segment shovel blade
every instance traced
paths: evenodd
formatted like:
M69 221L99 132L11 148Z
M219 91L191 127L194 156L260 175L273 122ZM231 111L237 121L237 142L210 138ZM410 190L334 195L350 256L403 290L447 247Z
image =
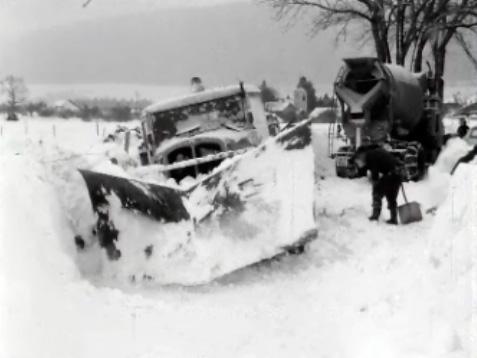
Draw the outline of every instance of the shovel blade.
M420 221L422 220L422 215L421 211L420 204L416 202L409 202L398 207L398 211L401 224L407 224Z

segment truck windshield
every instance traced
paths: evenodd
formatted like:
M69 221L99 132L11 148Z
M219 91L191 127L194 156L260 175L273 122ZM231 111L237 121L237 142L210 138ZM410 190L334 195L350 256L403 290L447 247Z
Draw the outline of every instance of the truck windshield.
M165 139L177 136L192 135L203 132L211 131L223 127L238 131L253 128L253 120L249 112L249 107L247 99L243 99L240 95L236 95L196 104L177 108L161 112L157 112L153 114L153 129L156 146Z

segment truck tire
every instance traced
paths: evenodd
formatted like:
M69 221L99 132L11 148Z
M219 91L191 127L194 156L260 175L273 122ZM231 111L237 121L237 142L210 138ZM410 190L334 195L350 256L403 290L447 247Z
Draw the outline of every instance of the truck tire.
M354 152L352 148L349 146L341 146L343 147L339 147L334 158L335 162L335 171L337 176L341 178L351 178L349 166L339 166L338 163L338 159L341 158L345 157L350 158L352 153Z
M403 159L405 165L408 173L408 179L412 181L419 181L424 176L426 171L425 156L424 150L421 144L417 142L413 142L408 144L406 148Z
M336 175L341 178L347 178L348 176L348 172L347 168L341 167L339 167L335 162L335 167Z

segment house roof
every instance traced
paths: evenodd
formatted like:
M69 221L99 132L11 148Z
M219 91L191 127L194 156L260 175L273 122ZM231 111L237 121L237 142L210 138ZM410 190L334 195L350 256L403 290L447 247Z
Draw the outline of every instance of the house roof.
M56 101L53 103L53 107L58 108L66 109L68 110L77 111L79 110L78 106L73 103L69 100L67 100L63 99L65 100L60 100Z
M292 103L288 101L277 101L273 102L266 102L265 105L265 109L270 112L281 112L285 110L289 107L294 107L293 103Z
M206 102L221 98L241 94L241 86L237 84L225 87L209 89L200 92L192 93L179 97L172 98L157 102L143 109L145 113L153 113L165 111L173 109ZM245 92L251 94L259 94L260 90L256 86L250 85L244 85Z
M477 113L477 102L470 104L465 106L458 110L455 114L462 115L466 115L473 114Z

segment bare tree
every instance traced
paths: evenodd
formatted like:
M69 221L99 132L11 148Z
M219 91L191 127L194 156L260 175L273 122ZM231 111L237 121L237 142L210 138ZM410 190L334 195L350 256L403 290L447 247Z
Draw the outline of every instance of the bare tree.
M18 120L17 112L26 99L28 94L28 91L23 79L23 78L12 76L14 75L9 75L2 80L1 85L1 89L6 98L7 111L8 113L7 120Z
M434 62L434 67L436 78L442 78L445 72L445 63L447 51L447 47L452 40L455 40L463 49L466 54L474 63L477 63L475 55L471 52L469 43L468 43L464 33L466 30L475 35L477 27L477 0L462 0L458 1L444 0L435 0L437 10L434 14L434 21L430 25L432 55ZM442 97L443 93L442 82L437 82L437 91Z
M366 40L373 39L376 55L383 62L392 62L389 40L390 36L391 26L394 22L397 4L391 0L343 0L339 1L333 0L260 0L270 5L276 12L279 19L290 17L297 17L302 12L312 13L312 32L316 33L321 30L325 30L334 27L338 27L337 40L341 40L347 37L350 27L356 26L361 29L358 37Z
M477 24L477 0L407 0L404 6L407 11L404 16L406 20L403 26L405 35L403 39L404 57L412 47L410 66L415 72L423 71L424 52L428 49L434 62L435 84L437 93L443 97L443 84L441 80L445 72L445 63L447 46L453 41L461 47L477 68L477 59L473 53L466 34L476 34Z
M391 51L395 54L394 62L404 66L409 59L411 69L422 72L425 50L430 50L434 63L436 78L440 78L444 75L446 51L448 45L453 39L458 44L477 66L477 58L473 53L465 33L477 34L477 0L321 0L261 0L274 8L279 18L293 17L298 18L298 14L315 10L312 14L313 32L334 27L338 28L337 40L347 37L349 26L356 25L361 29L359 37L366 40L373 39L377 58L384 62L393 62ZM390 44L394 41L394 52Z

